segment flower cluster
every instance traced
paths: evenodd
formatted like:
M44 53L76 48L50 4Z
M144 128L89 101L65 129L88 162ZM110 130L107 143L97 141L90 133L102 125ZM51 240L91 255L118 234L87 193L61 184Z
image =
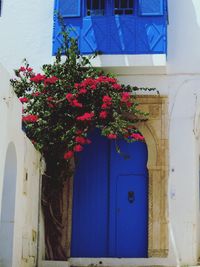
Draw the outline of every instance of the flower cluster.
M22 120L23 122L32 123L34 123L38 121L38 116L36 115L30 115L32 114L24 116L23 115Z
M102 134L111 140L117 139L118 137L126 139L128 141L144 141L144 137L133 128L133 122L125 118L124 114L131 114L135 115L139 112L135 109L136 104L135 97L130 86L129 87L119 84L115 78L109 76L101 75L94 77L88 77L77 83L65 86L63 77L61 77L47 73L34 75L31 68L31 75L25 77L32 90L20 97L21 103L26 104L24 108L24 112L22 120L28 126L30 137L33 142L40 150L49 148L50 143L56 144L56 138L60 137L62 144L65 148L63 152L63 156L65 160L72 158L76 152L81 152L84 148L84 146L92 142L86 137L90 130L96 127L100 129ZM54 141L48 139L46 133L46 129L51 137L53 133ZM26 74L28 67L20 67L19 72L24 71ZM21 86L21 80L15 81L15 85ZM25 76L19 76L24 79Z

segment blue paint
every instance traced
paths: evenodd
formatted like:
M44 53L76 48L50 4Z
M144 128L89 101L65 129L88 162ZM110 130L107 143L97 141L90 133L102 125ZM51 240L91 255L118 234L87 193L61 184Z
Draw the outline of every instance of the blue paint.
M98 135L96 137L91 138L92 144L85 147L84 151L78 154L78 158L76 164L76 173L74 179L73 206L72 235L71 257L102 257L107 254L107 223L108 219L107 215L108 199L108 185L107 181L108 169L108 140Z
M146 166L147 162L147 149L146 144L139 142L128 144L122 140L117 142L121 150L121 154L116 153L115 141L109 141L95 132L92 137L92 144L86 147L84 151L78 155L78 159L76 172L74 180L73 215L71 257L147 257L148 239L148 175ZM131 196L130 192L134 193L134 201L131 203Z
M111 211L115 210L117 212L110 212L110 218L109 243L109 255L112 257L147 257L148 239L147 240L148 232L148 174L146 164L147 166L147 148L145 143L139 142L128 144L122 140L117 142L120 148L121 154L116 153L116 149L114 141L111 144L110 179L110 209ZM134 192L134 202L129 204L128 197L128 192Z
M140 15L145 16L162 16L164 13L164 5L163 0L139 0L140 14Z
M62 10L62 16L65 17L79 17L80 15L81 4L81 0L61 0L57 3L59 3L59 10Z
M105 10L100 9L88 12L86 4L87 1L73 0L73 8L69 9L64 5L65 1L63 0L55 0L55 9L60 11L64 18L64 22L68 28L74 29L74 33L71 34L79 40L79 48L82 54L90 54L99 51L105 54L166 54L167 50L167 0L140 0L134 1L134 5L132 9L133 14L125 14L126 10L122 10L123 12L121 15L115 14L116 10L114 4L114 0L109 1L105 1ZM60 46L60 26L55 15L54 20L53 51L54 55Z

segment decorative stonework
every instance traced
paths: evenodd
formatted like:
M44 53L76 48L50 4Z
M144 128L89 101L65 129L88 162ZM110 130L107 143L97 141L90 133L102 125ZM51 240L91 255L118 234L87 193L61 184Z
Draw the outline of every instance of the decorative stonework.
M149 220L148 253L148 257L167 257L169 248L168 241L168 210L167 197L168 175L168 119L167 121L168 108L167 97L159 96L141 96L137 98L140 104L140 108L146 112L149 112L149 119L145 122L139 123L138 128L145 138L148 149L148 159L149 181Z

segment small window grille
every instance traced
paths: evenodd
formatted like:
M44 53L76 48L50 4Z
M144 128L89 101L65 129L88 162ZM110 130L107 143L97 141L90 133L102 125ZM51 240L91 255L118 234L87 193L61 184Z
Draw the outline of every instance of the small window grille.
M134 7L134 5L133 1L135 0L115 0L115 4L114 13L116 15L129 15L133 14L134 10L133 11Z
M105 0L87 0L87 16L100 16L105 14Z

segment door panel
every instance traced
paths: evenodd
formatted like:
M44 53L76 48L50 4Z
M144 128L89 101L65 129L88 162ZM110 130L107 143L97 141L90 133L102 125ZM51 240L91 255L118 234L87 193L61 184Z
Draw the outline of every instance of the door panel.
M73 206L72 235L71 257L102 257L107 255L107 233L108 211L108 185L107 181L108 173L108 140L98 134L96 134L91 138L92 144L85 146L84 151L78 154L78 159L76 165L76 171L74 179Z
M137 142L129 144L124 141L117 141L122 154L116 153L116 144L114 141L110 142L105 138L100 136L98 132L95 132L92 137L92 144L85 147L84 151L78 154L78 158L74 180L73 214L72 229L72 238L71 257L147 257L147 252L148 200L148 184L146 164L147 162L147 148L145 143Z
M116 213L116 257L147 257L147 221L148 217L147 202L147 185L147 177L138 175L126 175L124 176L118 176L117 180L116 205L117 206Z
M109 217L110 221L109 228L109 257L147 257L148 227L148 186L147 179L148 175L146 166L148 156L146 143L140 142L136 142L128 144L125 140L118 140L117 143L112 141L111 145L110 168L110 210ZM133 205L128 205L127 195L129 191L133 191L137 198ZM120 214L118 211L118 205L124 205L123 209L121 208ZM120 153L116 152L117 147L120 151ZM138 220L141 220L143 224L138 223ZM124 236L123 231L128 231ZM126 220L130 216L130 221ZM142 229L139 234L140 227ZM137 249L137 248L139 248L140 254Z

